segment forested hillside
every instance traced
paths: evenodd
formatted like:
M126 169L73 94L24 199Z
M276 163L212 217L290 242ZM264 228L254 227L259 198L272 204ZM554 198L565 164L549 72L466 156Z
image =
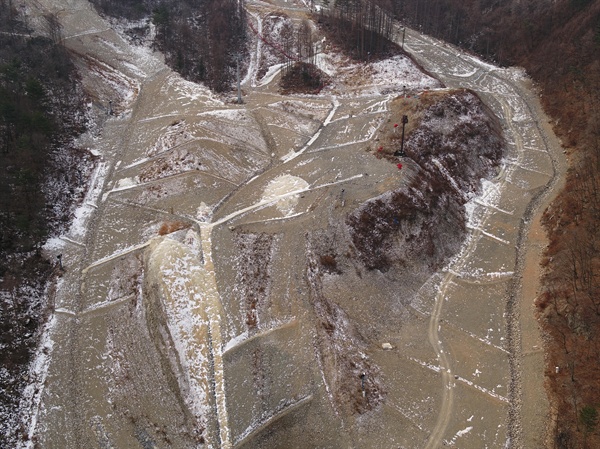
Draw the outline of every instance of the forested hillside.
M380 6L392 12L405 23L478 53L502 65L516 65L524 67L540 87L543 103L554 120L555 129L563 141L570 156L570 165L565 189L546 213L545 222L550 241L545 264L544 291L537 303L540 320L547 337L547 359L546 384L552 400L552 431L555 448L600 447L598 419L600 406L600 344L600 275L600 174L600 2L592 0L520 1L499 2L494 0L377 0Z
M129 33L137 40L152 40L152 45L164 53L167 64L187 79L196 82L203 82L216 91L222 92L231 88L236 76L236 66L238 58L243 59L246 52L246 21L244 3L236 0L179 0L171 1L149 0L90 0L100 12L108 16L135 22L135 26L129 26Z
M38 339L38 332L46 311L45 294L46 283L54 268L53 264L42 258L39 251L46 238L64 227L71 219L72 205L82 194L92 156L73 147L73 138L83 131L85 125L84 98L77 81L77 74L68 54L61 44L60 28L53 16L45 17L49 38L31 37L9 1L0 4L0 321L0 434L0 446L7 447L19 431L16 412L22 391L26 383L25 372Z
M322 9L320 13L319 22L323 24L325 30L331 39L350 56L358 60L368 61L380 59L398 53L401 49L393 42L394 36L394 22L389 10L382 8L374 2L361 0L359 1L336 1L326 9Z

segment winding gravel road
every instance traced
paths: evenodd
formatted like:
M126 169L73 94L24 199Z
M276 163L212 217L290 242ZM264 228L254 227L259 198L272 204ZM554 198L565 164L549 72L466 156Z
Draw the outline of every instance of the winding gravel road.
M506 327L508 358L510 376L508 398L509 402L507 439L512 447L532 447L524 443L524 437L529 443L539 437L529 434L544 430L539 428L533 430L527 425L527 437L523 436L522 393L522 360L520 303L529 301L532 305L534 297L521 297L522 285L523 258L526 251L528 229L534 215L540 212L540 206L556 189L564 175L566 165L561 145L547 125L548 119L542 111L538 100L533 94L531 84L512 69L500 69L482 62L476 58L448 44L420 34L410 29L406 34L405 48L420 64L450 87L471 89L479 94L501 120L510 148L506 163L496 180L496 188L501 196L513 194L506 185L514 183L517 169L533 173L532 178L512 205L515 210L525 207L520 223L514 223L518 231L508 242L501 238L503 243L517 246L512 280L507 287ZM456 282L460 282L465 266L477 257L477 246L497 208L485 207L468 239L469 243L448 267L435 300L429 326L429 340L439 359L443 384L442 401L437 420L425 447L431 449L441 447L448 435L448 426L454 410L454 389L457 377L452 372L453 359L444 349L447 345L439 333L443 307L450 294L461 295L461 291L449 292L450 287ZM537 371L538 383L542 381L543 366L540 360ZM523 317L528 326L533 324L533 317ZM538 397L540 406L545 403L545 397ZM498 205L502 200L495 199Z

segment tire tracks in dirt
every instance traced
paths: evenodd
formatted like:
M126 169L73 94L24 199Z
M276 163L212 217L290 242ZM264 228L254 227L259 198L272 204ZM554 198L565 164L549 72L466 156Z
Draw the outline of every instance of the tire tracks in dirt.
M558 158L559 150L555 142L549 143L550 136L540 123L539 114L532 104L531 93L512 81L501 76L494 70L487 70L461 56L460 50L452 51L450 46L443 46L444 55L456 58L460 63L469 65L475 70L466 76L456 77L458 86L472 88L493 95L500 104L505 116L503 120L509 135L514 138L514 144L518 161L524 154L526 148L517 126L514 122L514 115L510 105L506 100L508 95L513 95L519 98L525 105L529 121L533 124L552 163L551 179L535 193L527 206L520 223L516 245L517 249L514 274L509 284L506 305L508 358L510 379L508 389L509 405L507 423L507 443L511 447L523 447L522 422L522 370L521 325L520 308L525 256L527 249L527 239L532 218L539 210L544 201L558 184L563 165ZM436 423L427 442L426 449L440 448L444 441L444 436L451 418L454 399L453 389L454 381L451 369L451 362L445 352L439 335L440 319L447 291L462 266L476 246L485 224L491 214L491 208L486 207L485 215L477 229L469 235L471 241L459 259L449 267L450 272L444 277L435 300L428 331L429 340L438 358L442 375L443 388L441 405ZM412 30L407 41L408 48L416 42L420 50L415 57L435 64L435 55L427 55L427 46L435 46L438 51L439 46L422 38ZM483 82L488 75L499 84L503 84L509 93L489 92ZM502 187L506 183L514 167L508 167L500 173Z

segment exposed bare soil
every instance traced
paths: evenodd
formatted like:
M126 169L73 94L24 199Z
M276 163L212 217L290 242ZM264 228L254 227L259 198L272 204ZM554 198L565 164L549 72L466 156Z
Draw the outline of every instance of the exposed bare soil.
M277 73L258 79L258 58L251 59L242 106L217 97L203 87L184 82L155 59L105 29L105 23L90 9L62 11L69 44L115 66L109 72L128 73L129 95L122 95L124 111L108 119L99 136L86 141L102 151L105 177L93 183L92 213L83 233L72 233L64 254L69 266L57 295L51 350L27 438L44 447L237 447L376 447L437 448L443 445L468 448L498 447L521 439L520 387L518 317L506 312L521 274L515 256L532 209L531 203L552 176L552 165L532 111L527 109L521 75L495 69L416 33L408 33L407 48L454 90L440 91L418 100L393 99L407 82L412 94L441 84L415 71L402 57L368 64L366 85L345 83L365 65L352 66L337 54L323 54L318 64L338 77L318 96L285 96L277 93ZM405 113L410 115L403 169L376 150L384 143L392 154L398 143L394 124ZM276 1L251 3L257 22L265 11L280 9L297 19L307 16L302 3ZM37 6L56 11L63 4L44 0ZM502 128L506 155L499 166ZM89 37L108 36L102 44Z

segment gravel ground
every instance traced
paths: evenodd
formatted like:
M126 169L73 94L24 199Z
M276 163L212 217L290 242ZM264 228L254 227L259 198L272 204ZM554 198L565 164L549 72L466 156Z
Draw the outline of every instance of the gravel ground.
M338 65L338 84L320 97L283 97L277 93L277 76L245 84L245 105L235 105L179 78L162 64L160 56L130 45L83 1L40 0L27 3L33 13L56 12L64 28L66 45L80 53L85 83L95 94L98 113L114 98L116 113L88 143L101 157L87 204L88 209L66 237L63 251L66 271L49 334L54 344L32 412L31 439L22 446L51 448L108 447L439 447L443 444L464 448L523 446L537 438L520 399L543 381L524 369L520 330L527 322L520 315L529 227L564 169L560 149L549 133L536 99L519 70L500 70L410 30L404 44L413 57L447 86L473 88L500 119L509 149L497 178L484 183L483 194L469 203L469 235L463 248L443 270L427 278L369 271L354 262L343 225L345 216L361 204L405 183L404 171L364 150L374 147L379 131L389 127L389 102L401 84L389 67L390 77L366 80L364 89L341 82L357 70ZM303 3L277 2L290 16L304 17ZM248 2L256 17L275 8L264 2ZM187 314L172 313L173 305L187 298ZM425 76L413 89L439 86ZM171 271L156 269L157 260L173 262ZM239 286L240 280L251 277L257 291ZM338 265L321 255L344 254ZM168 227L181 230L163 237L159 233ZM187 326L192 317L202 324Z

